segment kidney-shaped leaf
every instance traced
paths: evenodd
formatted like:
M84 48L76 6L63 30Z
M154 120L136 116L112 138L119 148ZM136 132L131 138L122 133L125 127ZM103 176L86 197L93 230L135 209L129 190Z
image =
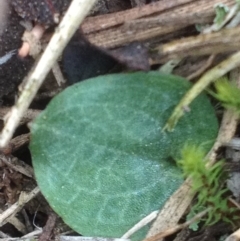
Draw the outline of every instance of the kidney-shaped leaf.
M160 74L156 72L123 74L104 76L87 80L70 87L54 98L43 113L36 120L31 127L32 135L30 146L36 178L42 192L52 207L63 219L69 226L83 235L88 236L119 237L151 211L159 209L163 204L182 182L181 173L173 161L184 143L207 143L206 148L210 147L216 136L218 126L214 111L207 97L203 95L197 98L191 106L191 110L179 122L174 132L163 132L162 129L171 112L190 85L186 80L176 76Z

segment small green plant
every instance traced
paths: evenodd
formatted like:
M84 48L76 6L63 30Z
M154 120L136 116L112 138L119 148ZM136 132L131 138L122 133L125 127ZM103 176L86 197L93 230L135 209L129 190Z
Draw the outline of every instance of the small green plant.
M186 217L187 221L191 220L193 218L198 214L204 211L207 208L199 206L197 209L191 209L189 213L188 213ZM191 229L193 231L198 231L200 226L201 220L197 220L189 225L189 229Z
M224 4L217 4L215 7L215 11L216 15L214 19L214 23L218 25L221 25L223 21L224 21L226 16L229 11L229 8Z
M239 114L240 114L240 90L234 83L230 82L229 81L226 77L219 79L215 84L216 93L210 91L210 94L214 96L217 99L222 102L222 104L225 108L229 108L234 110L235 111Z
M184 145L186 146L182 149L181 158L178 162L178 165L182 168L184 177L192 177L192 190L198 194L196 203L191 210L191 214L197 213L203 210L203 207L210 210L209 211L204 221L206 225L212 225L217 222L221 220L231 223L233 221L233 217L229 218L235 209L229 207L225 195L228 190L222 186L223 181L226 176L223 170L223 160L219 161L211 167L206 167L205 153L202 148L194 145Z

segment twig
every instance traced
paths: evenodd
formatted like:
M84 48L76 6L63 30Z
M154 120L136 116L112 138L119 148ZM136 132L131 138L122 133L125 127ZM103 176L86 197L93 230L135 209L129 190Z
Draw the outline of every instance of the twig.
M184 111L197 96L211 83L230 71L231 70L239 66L240 64L240 52L237 52L229 57L229 58L219 64L204 74L199 80L184 96L179 103L175 108L172 114L168 120L163 130L173 131L173 130L177 123L180 118L184 115Z
M231 140L234 135L235 134L238 122L238 115L231 110L226 110L224 113L222 120L221 127L220 127L218 136L214 144L214 145L210 151L207 156L208 159L211 164L215 162L217 154L218 149L223 145Z
M115 48L121 46L123 46L129 43L136 41L144 41L149 40L156 37L162 36L166 34L172 33L178 30L182 29L188 25L177 25L175 26L167 26L161 27L163 26L153 28L145 29L134 31L128 31L122 27L117 27L112 29L106 30L101 31L96 33L95 32L90 34L86 36L91 43L101 47L108 48Z
M149 214L149 215L145 217L139 222L126 232L121 238L122 239L126 239L128 238L143 227L150 223L151 222L157 217L158 211L153 211L153 212Z
M32 238L32 237L40 235L42 233L42 229L36 229L38 230L34 230L34 231L23 236L20 238L27 239Z
M105 30L106 25L112 21L111 18L118 20L119 16L115 13L109 16L109 14L101 16L101 24L102 28L96 28L100 31L93 31L92 33L92 28L87 26L83 25L83 31L90 42L101 47L112 48L125 45L128 43L135 41L143 41L148 40L154 37L162 36L166 34L176 32L174 31L182 29L187 26L208 21L212 21L215 14L213 6L220 1L218 0L213 0L209 1L205 0L200 0L196 1L192 1L183 5L178 6L173 9L159 13L153 17L144 17L145 23L144 28L141 24L133 26L123 25L123 23L127 23L129 20L133 19L131 13L126 11L126 14L124 15L124 19L116 23L119 25L106 29ZM100 25L100 19L94 18L88 18L84 21L91 22L91 25L95 26ZM236 2L233 0L221 0L221 2L229 7L233 6ZM158 24L151 23L157 19ZM142 13L142 7L140 11L137 9L139 13ZM159 4L162 4L163 1L160 1ZM190 21L186 21L187 18ZM139 18L139 16L135 18Z
M202 75L212 64L216 56L217 55L211 55L202 67L195 72L188 76L187 79L190 81Z
M31 223L28 215L24 207L21 212L24 218L24 221L26 225L27 233L29 233L33 231L33 227Z
M18 202L17 202L10 207L2 213L0 215L0 226L2 226L9 221L9 220L12 217L23 208L24 205L32 199L38 194L40 193L40 191L39 187L35 187L31 192L27 193L22 192L20 195Z
M6 157L5 155L1 155L0 153L0 160L12 169L29 177L32 178L34 177L34 173L32 167L31 167L24 162L15 157Z
M128 10L123 11L116 13L108 14L107 16L103 15L98 16L94 17L90 17L85 20L82 25L82 29L85 34L97 31L102 30L119 25L125 23L126 20L131 20L139 18L153 14L158 12L162 12L181 5L194 1L192 0L162 0L161 2L157 2L146 5L139 8L139 7Z
M125 25L129 30L151 28L159 26L176 25L186 25L184 24L192 25L197 23L201 24L208 23L213 20L214 14L214 10L213 6L218 3L214 0L208 1L199 0L201 1L196 1L192 2L176 7L170 11L166 11L163 13L158 13L153 15L155 16L146 17L139 19L130 20L129 22L128 17ZM233 1L224 1L222 3L230 8L234 3ZM223 26L222 24L217 30L221 29ZM232 8L235 8L235 4L231 9L233 13ZM230 18L228 15L225 19Z
M63 76L62 72L58 63L56 62L53 67L52 70L54 76L57 82L58 86L61 86L66 83L66 81Z
M25 234L27 230L26 229L25 225L16 217L12 216L14 217L10 217L12 218L8 219L8 222L14 226L18 231L24 234ZM1 214L2 212L3 214L3 210L0 209L0 216Z
M235 232L225 239L225 241L239 241L240 239L240 229L239 229L236 231Z
M1 239L0 240L1 241L19 241L26 240L26 241L34 239L35 241L35 237L40 235L42 232L42 230L36 230L32 232L25 235L20 238L19 237L15 238L10 238L12 237Z
M214 81L230 71L231 70L236 68L239 67L240 63L240 52L237 52L224 61L219 64L210 70L201 78L199 80L184 96L175 108L173 112L163 129L164 130L173 131L178 121L183 115L185 110L192 101L210 84ZM219 26L218 30L222 28L227 22L226 20L230 20L239 8L239 2L232 7L230 12L226 17L224 23ZM227 30L224 30L220 32L224 32ZM205 36L207 35L202 35ZM224 39L225 41L225 36Z
M23 145L28 144L28 143L30 139L30 133L26 133L28 134L23 134L16 137L12 139L9 143L11 146L12 144L12 151L15 151L22 147Z
M39 241L46 241L51 240L51 238L52 232L55 226L57 217L55 213L51 212L49 216L45 226L44 226L41 234L38 240Z
M226 28L232 28L238 26L240 22L240 13L239 11L233 19L232 19L230 23L226 25Z
M240 148L240 138L238 137L231 139L230 142L225 143L224 145L231 148L235 150L238 150L239 152Z
M230 197L227 199L240 210L240 205L237 201Z
M5 126L0 136L0 147L4 147L8 142L11 138L25 111L26 111L46 76L60 55L62 51L81 23L92 7L96 0L73 0L68 10L59 26L57 27L55 32L32 74L31 73L24 88L15 106L11 110L6 122Z
M63 90L63 88L59 87L61 88L56 88L56 89L41 93L37 94L34 99L35 100L39 101L40 100L46 99L46 98L50 99L48 98L53 98L55 96Z
M24 145L28 143L30 139L30 135L29 133L27 134L23 134L16 137L11 140L6 147L2 148L0 148L0 152L5 153L3 154L8 155L14 152L19 149Z
M20 121L20 124L24 124L31 121L37 117L40 113L42 111L38 110L28 109L23 115ZM0 109L0 119L4 120L6 119L6 115L11 112L11 108L7 107L3 107L1 108Z
M239 50L240 32L240 27L235 27L237 28L226 29L216 32L194 36L184 38L169 42L170 43L162 44L155 48L159 56L164 57L168 59L175 58L180 58L188 56L199 56L208 55L227 52Z
M157 241L161 239L177 232L178 231L187 227L191 224L202 218L204 216L209 212L210 208L207 209L201 212L196 215L191 219L182 224L176 225L175 227L171 228L168 229L155 235L156 236L149 237L143 240L144 241Z
M207 158L209 159L209 163L213 164L216 160L217 152L220 147L226 143L230 142L230 141L233 137L235 135L238 123L239 117L237 113L235 113L231 110L227 109L224 113L219 131L219 133L214 145L209 153L208 152ZM240 88L240 68L236 68L230 72L230 80L236 83L237 87Z
M73 235L69 236L62 235L59 237L60 241L130 241L130 239L115 238L111 238L107 237L109 238L97 237L92 237L76 236L71 236Z
M168 200L160 211L157 218L153 224L146 237L150 237L155 235L160 232L162 232L167 229L174 227L179 221L184 213L191 202L194 195L191 188L191 180L188 178L180 187Z
M10 236L1 231L0 232L0 237L6 239L6 238L10 238Z

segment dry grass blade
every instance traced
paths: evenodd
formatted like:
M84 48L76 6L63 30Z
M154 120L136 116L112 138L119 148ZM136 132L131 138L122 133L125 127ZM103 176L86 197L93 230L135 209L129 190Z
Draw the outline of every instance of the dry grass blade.
M164 130L170 131L174 131L173 130L177 123L180 118L184 115L184 111L186 107L188 107L193 100L210 84L227 73L240 65L240 52L237 52L210 70L206 72L192 88L187 92L179 103L175 108L172 114L168 120L166 126L165 124Z
M187 227L191 224L195 222L203 217L208 213L210 208L207 209L198 214L194 217L188 221L182 224L176 225L176 226L163 231L151 237L149 237L143 240L144 241L158 241L163 238L175 233L178 231Z
M153 224L147 235L147 239L148 238L162 232L167 229L174 227L178 222L182 216L185 212L191 201L194 195L191 190L191 182L188 178L180 187L169 199L165 204L164 207L160 211L156 220Z
M235 232L225 239L225 241L239 241L240 239L240 229L239 229L236 231Z
M24 162L15 157L9 156L8 157L4 155L0 154L0 160L4 163L11 168L11 169L23 174L23 175L27 176L31 178L34 178L34 173L32 167L28 165Z
M86 34L89 33L97 31L102 30L119 25L125 23L126 20L131 20L150 15L158 12L162 12L187 3L192 2L194 1L192 0L161 0L163 1L153 3L143 6L140 8L135 8L128 10L116 13L109 14L105 16L106 15L102 15L94 17L90 17L85 20L82 25L82 29Z
M198 23L205 23L213 20L215 14L213 6L220 2L217 0L208 1L204 0L200 0L196 1L191 1L188 3L180 5L170 10L158 13L153 16L145 14L145 17L135 21L130 21L133 19L132 14L129 10L120 13L125 15L123 20L117 22L118 25L114 24L106 29L105 27L107 23L119 18L119 14L98 16L102 19L100 23L98 18L90 18L86 19L82 27L84 32L88 38L90 42L99 46L109 48L114 48L135 41L143 41L153 39L151 38L162 36L169 33L173 33L188 26ZM233 0L222 0L221 3L229 7L233 6L236 2ZM103 25L103 27L98 29L100 31L93 31L92 27L88 24L95 25ZM142 8L134 10L135 11L142 12ZM133 17L137 19L141 17L141 15ZM158 2L162 4L162 1Z
M57 28L55 33L51 39L48 45L40 59L35 69L30 75L16 104L11 110L9 114L4 128L0 136L0 146L3 147L6 145L11 138L25 111L26 111L37 92L42 83L49 72L60 55L62 51L79 26L90 10L96 0L74 0L71 4L61 23Z
M214 145L211 150L208 154L207 158L208 158L210 163L212 164L215 162L217 154L218 149L223 145L230 142L234 136L235 135L239 119L239 116L231 110L225 110L219 131L219 133ZM230 80L235 82L239 89L240 87L240 68L237 68L230 72Z
M141 220L135 225L130 229L120 238L125 239L127 239L128 238L143 227L150 223L151 222L157 217L158 211L153 211L153 212L149 214L149 215L145 217Z
M8 218L8 223L9 223L15 227L18 231L24 234L25 234L27 230L26 229L25 224L21 223L23 222L21 221L16 217L15 216L11 217L9 220ZM2 212L3 214L3 210L0 209L0 216L1 214Z
M25 204L35 197L39 192L40 194L40 189L37 187L30 191L32 192L26 193L22 192L19 198L18 202L17 202L10 207L2 213L0 215L0 227L4 225L6 223L18 212L23 208Z
M207 34L190 37L184 38L161 45L155 49L158 51L159 56L164 57L168 59L177 58L182 58L188 56L198 56L215 54L239 50L240 32L240 27L229 29L224 29L220 31Z
M20 124L23 124L31 121L37 117L39 115L41 111L39 110L27 109L29 110L25 111L20 122ZM10 112L11 108L7 107L3 107L1 108L0 109L0 119L3 120L5 119L7 114Z

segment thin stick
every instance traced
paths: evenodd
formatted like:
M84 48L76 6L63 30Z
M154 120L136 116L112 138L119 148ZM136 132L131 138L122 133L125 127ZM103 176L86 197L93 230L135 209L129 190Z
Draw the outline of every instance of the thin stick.
M24 115L22 117L20 124L24 124L29 122L36 118L41 112L41 110L29 109L24 113ZM10 112L11 108L7 107L4 107L0 108L0 120L5 120L7 114Z
M170 8L166 9L169 4L173 4L173 1L160 1L153 3L158 5L164 10L161 12L155 13L153 18L148 10L145 9L151 5L149 4L140 8L132 9L131 11L127 10L126 11L86 18L81 27L84 33L90 42L99 46L109 48L113 48L125 45L128 43L135 41L145 41L153 38L162 36L168 33L176 33L176 31L197 23L207 23L211 22L215 15L213 6L219 2L219 0L199 0L191 1L188 3L177 6L177 1L175 0L175 7L170 10ZM229 7L229 8L235 4L235 0L221 0L221 3ZM136 23L129 25L127 23L133 19L139 19L141 16L141 24ZM151 23L154 18L158 22L157 24ZM153 11L157 10L157 6L155 4ZM144 25L142 21L145 21Z
M15 157L11 156L8 157L4 155L0 154L0 160L5 164L11 168L11 169L23 174L24 175L29 177L32 178L34 177L34 175L32 167Z
M154 2L144 6L118 12L105 15L101 15L93 17L90 17L85 20L82 25L82 29L85 34L110 28L124 23L127 20L131 20L139 18L153 14L158 12L158 13L189 3L194 1L192 0L163 0L160 2Z
M195 194L192 190L191 183L191 179L187 178L181 186L174 193L167 201L159 212L157 219L155 220L150 229L146 237L150 237L156 235L156 234L173 227L176 226L179 221L185 212L192 200Z
M164 130L173 131L176 125L180 118L184 115L184 111L197 96L210 84L227 73L231 70L239 66L240 64L240 51L231 56L227 59L216 66L207 72L199 80L185 95L179 103L175 108L172 114L168 120L166 126L165 124Z
M191 219L182 224L177 225L174 227L168 229L155 235L156 236L149 237L143 240L144 241L157 241L162 238L166 237L177 232L178 231L187 227L191 224L202 218L204 216L210 211L210 208L207 209L201 212L196 215Z
M227 199L240 210L240 205L237 201L230 197Z
M190 81L202 75L212 64L216 56L217 55L212 54L205 63L202 67L195 72L188 76L187 79Z
M96 1L97 0L73 0L68 10L59 26L56 29L56 31L49 43L32 74L31 73L29 77L21 95L20 96L16 104L12 109L8 117L4 128L0 136L0 147L4 147L8 142L11 138L25 111L26 111L46 76L51 69L63 50L66 45L90 10Z
M9 223L15 227L18 231L24 234L27 232L25 224L21 223L23 222L19 220L20 219L14 216L12 216L9 220L8 218L8 223ZM0 209L0 214L4 212L2 211L4 210Z
M173 58L182 58L188 56L200 56L214 54L222 53L226 52L237 51L239 50L239 39L240 27L235 27L237 28L226 29L216 32L205 34L201 34L197 36L192 36L172 41L168 43L161 44L155 48L160 56L164 57Z
M35 187L31 192L27 193L22 192L19 198L19 200L6 210L2 213L0 215L0 227L6 223L12 217L23 208L23 206L37 195L40 191L39 187Z
M233 233L224 240L226 241L239 241L240 239L240 229L239 229Z
M235 135L238 124L239 117L237 113L230 109L226 109L224 112L220 127L218 136L212 148L208 154L206 158L210 161L209 162L211 166L216 160L218 151L220 147L231 141L234 136ZM230 72L230 80L236 84L239 89L240 89L240 68L236 68Z
M39 236L42 232L42 230L34 230L34 231L23 236L19 238L20 237L14 238L10 237L8 238L4 238L0 239L0 241L16 241L31 240L37 240L36 237L37 236Z
M149 214L149 215L145 217L136 224L124 234L121 238L123 239L127 239L132 235L143 227L150 223L151 222L157 217L158 211L153 211L153 212Z

